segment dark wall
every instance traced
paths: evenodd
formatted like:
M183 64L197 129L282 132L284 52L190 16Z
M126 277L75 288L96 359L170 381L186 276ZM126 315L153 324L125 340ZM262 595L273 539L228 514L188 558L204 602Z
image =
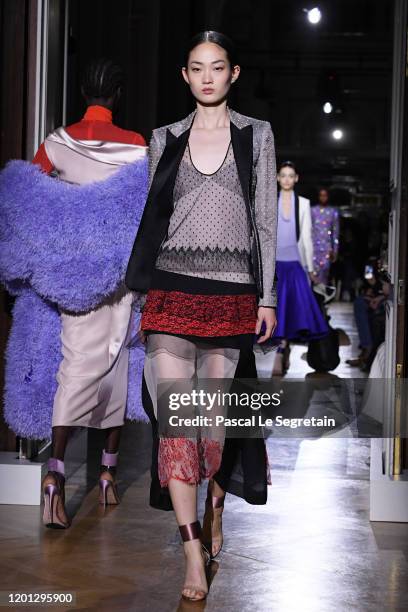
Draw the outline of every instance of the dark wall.
M25 158L26 124L27 52L28 3L24 0L1 0L0 5L0 70L1 80L0 103L0 168L11 158ZM11 300L6 292L0 287L0 396L3 397L4 373L5 360L4 355L8 334L11 324ZM8 429L4 421L2 409L0 411L0 450L15 450L16 442L14 434Z
M25 98L27 85L26 62L26 37L28 14L28 2L24 0L1 0L0 5L0 65L1 83L0 106L0 162L1 166L12 157L17 158L24 157L25 149L25 125L26 102Z
M276 140L278 160L293 159L301 169L301 186L304 194L314 199L318 184L333 186L340 202L353 202L353 194L378 193L386 200L388 191L392 56L392 3L387 0L333 0L319 4L323 12L322 23L314 27L307 23L301 4L294 0L172 0L87 1L71 0L70 79L69 120L76 120L83 109L79 92L79 73L86 59L93 55L105 54L114 56L123 63L128 75L128 88L117 120L122 126L139 130L148 138L153 127L174 121L186 115L194 105L180 73L187 41L195 33L204 29L219 29L230 35L236 43L239 51L242 74L233 91L230 104L241 112L271 121ZM321 108L328 96L335 104L335 112L326 116ZM336 126L344 130L344 140L335 142L330 134Z
M93 58L103 56L112 58L122 65L127 75L127 81L120 107L115 120L122 127L138 131L148 136L155 125L156 117L156 84L158 69L158 47L159 3L154 0L147 2L128 0L104 0L92 1L71 0L69 19L67 124L78 120L85 110L85 105L80 93L80 83L82 71L87 62Z
M293 0L277 0L273 2L246 2L242 0L227 0L222 26L238 41L242 57L243 77L239 86L239 104L245 112L254 113L270 120L274 130L280 160L293 159L301 169L303 187L308 195L313 195L313 186L318 183L333 184L350 191L388 192L389 143L391 104L392 41L393 3L386 0L367 1L363 0L332 0L318 3L323 13L322 23L312 27L306 20L301 3ZM321 110L325 99L334 100L336 112L326 116ZM343 128L345 137L341 142L334 141L330 134L334 127Z

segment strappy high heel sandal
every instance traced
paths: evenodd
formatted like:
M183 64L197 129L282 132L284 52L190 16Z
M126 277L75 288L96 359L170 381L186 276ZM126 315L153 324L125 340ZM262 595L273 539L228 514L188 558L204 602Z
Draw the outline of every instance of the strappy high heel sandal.
M203 589L202 586L185 584L182 591L182 597L189 601L202 601L207 597L208 589ZM192 523L180 526L179 529L183 542L199 539L201 538L201 528L200 523L198 520ZM201 545L201 551L204 564L204 568L210 563L211 559L210 553L202 543ZM185 591L194 591L197 595L191 596L185 594Z
M213 547L213 533L214 511L215 509L224 508L225 493L221 496L215 496L211 494L213 483L210 479L207 491L207 496L205 504L205 512L203 520L203 534L204 532L203 540L206 547L210 550L211 558L214 559L220 553L223 544L222 521L222 512L219 516L220 528L220 536L219 538L221 541L220 545L214 552Z
M99 503L105 507L108 505L116 505L120 503L120 499L118 494L117 487L114 481L114 476L117 464L118 453L108 453L104 450L103 450L101 462L102 470L99 480ZM112 478L102 477L107 474L112 475Z
M42 485L44 507L43 512L43 523L46 527L60 529L66 529L72 524L66 513L65 506L65 485L64 462L54 458L50 458L48 462L48 472L44 478Z

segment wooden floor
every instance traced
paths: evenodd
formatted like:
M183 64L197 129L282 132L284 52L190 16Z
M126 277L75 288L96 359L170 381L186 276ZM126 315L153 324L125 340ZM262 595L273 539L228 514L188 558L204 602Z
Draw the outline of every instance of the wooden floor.
M370 523L368 519L369 487L369 440L353 438L326 438L310 440L268 438L273 483L266 506L250 506L238 498L228 495L224 513L225 545L218 563L213 562L211 590L206 604L189 604L179 599L183 578L183 554L173 513L152 510L148 504L150 435L149 426L128 423L124 431L120 468L122 504L105 512L98 506L96 482L100 437L91 435L90 460L67 482L68 510L73 519L72 527L62 532L42 528L40 507L0 506L0 564L1 590L55 590L76 592L76 606L47 608L52 610L127 611L160 612L182 610L291 612L408 611L408 524ZM335 326L342 326L352 337L353 345L342 349L343 360L357 348L350 305L336 305L331 309ZM304 347L294 347L290 375L303 377L309 370L303 358ZM341 377L360 374L342 363L334 373ZM200 492L200 515L203 510L204 486ZM33 607L17 607L21 610L37 609Z

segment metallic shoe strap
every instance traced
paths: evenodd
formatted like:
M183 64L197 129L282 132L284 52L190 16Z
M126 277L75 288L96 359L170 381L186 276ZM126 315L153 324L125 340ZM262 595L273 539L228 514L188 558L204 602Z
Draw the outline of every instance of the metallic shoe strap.
M201 535L201 526L198 520L192 523L180 526L179 527L180 532L183 542L192 540L199 539Z
M48 470L58 472L65 476L64 461L62 461L53 457L50 457L48 461Z
M219 508L223 508L224 506L225 495L221 496L211 496L211 500L212 506L214 509Z
M222 508L224 507L225 494L221 496L215 496L208 494L206 499L206 503L207 505L212 507L213 509Z
M210 479L208 485L206 501L206 505L212 507L213 509L222 508L224 507L224 502L226 494L224 493L223 495L219 496L212 495L211 493L213 490L214 483L214 479Z
M101 465L107 466L109 467L113 467L117 465L118 456L118 452L114 453L109 453L104 450L106 449L104 449L102 454Z

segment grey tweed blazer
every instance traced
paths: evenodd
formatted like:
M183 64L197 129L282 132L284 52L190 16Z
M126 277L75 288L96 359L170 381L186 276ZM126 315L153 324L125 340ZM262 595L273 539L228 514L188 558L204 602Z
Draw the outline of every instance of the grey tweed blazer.
M231 138L234 154L252 228L251 249L253 269L258 291L258 306L276 307L275 270L275 259L277 232L277 190L274 139L271 127L268 122L245 116L228 108L231 128ZM172 208L172 191L179 163L186 147L190 130L196 110L185 118L172 124L154 129L149 148L149 195L130 259L126 276L126 283L129 288L138 291L148 290L148 279L154 266L158 250L165 236Z

